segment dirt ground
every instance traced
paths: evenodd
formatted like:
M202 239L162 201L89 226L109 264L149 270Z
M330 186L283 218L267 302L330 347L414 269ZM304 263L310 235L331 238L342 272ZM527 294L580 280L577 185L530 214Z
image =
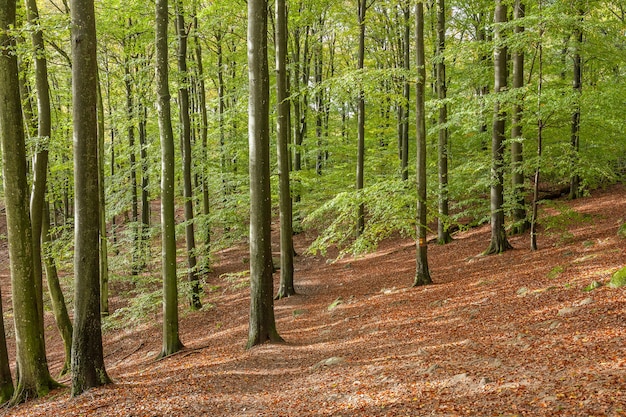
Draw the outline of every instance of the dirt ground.
M618 226L626 221L626 187L618 185L566 204L579 214L577 221L559 225L557 209L547 210L541 214L555 216L552 229L540 231L538 252L530 252L528 234L509 238L515 249L496 256L479 256L489 243L489 225L456 234L451 245L429 245L429 263L434 285L412 288L415 266L415 246L412 240L396 239L385 241L376 252L359 258L345 258L333 263L323 256L298 256L295 265L296 296L274 302L278 328L286 343L245 349L249 300L246 279L232 274L246 270L246 245L219 252L206 285L203 302L214 307L192 313L181 307L181 338L186 347L181 353L156 361L161 344L160 317L155 314L144 326L104 333L106 367L115 383L70 399L67 387L10 409L0 409L0 415L25 416L425 416L626 416L626 289L612 289L604 285L592 291L583 290L594 281L607 284L613 272L626 265L626 240L617 237ZM50 372L57 374L63 362L63 352L50 313L46 313ZM11 317L5 240L0 251L2 288L6 320ZM314 236L302 234L295 237L296 250L301 254ZM9 328L9 350L14 351L14 335Z

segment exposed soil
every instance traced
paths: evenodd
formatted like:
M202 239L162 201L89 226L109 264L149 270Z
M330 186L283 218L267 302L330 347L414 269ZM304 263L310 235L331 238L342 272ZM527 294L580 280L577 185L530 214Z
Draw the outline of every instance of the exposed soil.
M568 204L579 216L565 226L554 219L552 230L541 230L538 252L530 252L528 235L510 237L514 250L495 256L479 256L489 243L489 225L456 234L451 245L429 245L429 263L434 285L412 289L415 266L415 249L413 241L398 238L384 242L377 252L358 258L345 258L333 263L323 256L299 256L296 260L296 289L299 295L275 302L278 331L287 343L245 349L250 294L243 278L227 280L223 274L247 270L245 245L220 252L205 286L204 302L215 307L192 314L181 307L181 338L186 347L181 353L155 362L161 343L160 320L157 314L145 326L104 334L107 369L115 383L71 399L67 388L54 391L47 398L33 400L12 409L1 409L0 415L29 416L356 416L437 415L611 416L626 415L626 289L612 289L604 285L590 292L583 289L594 281L607 284L612 273L626 264L626 240L617 237L618 226L626 221L626 187L620 184ZM64 357L51 314L47 313L49 361L53 375L59 372ZM6 249L2 247L2 285L6 319L11 318ZM303 234L295 237L296 250L301 254L314 236ZM14 333L8 329L10 350L14 350ZM560 214L554 210L544 210L543 216Z

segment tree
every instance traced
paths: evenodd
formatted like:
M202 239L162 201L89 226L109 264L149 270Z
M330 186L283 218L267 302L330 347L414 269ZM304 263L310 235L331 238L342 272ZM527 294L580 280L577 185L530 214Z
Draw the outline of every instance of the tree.
M0 294L0 403L5 403L11 399L14 391L14 387L11 373L9 360L6 341L6 335L4 323L3 311L1 297L1 292Z
M164 357L179 351L183 346L179 338L178 309L178 293L176 271L176 255L174 187L174 176L175 162L169 86L168 51L168 39L167 35L168 21L168 0L157 0L155 5L156 27L155 34L156 56L155 70L156 74L157 102L161 148L161 211L162 245L163 308L163 343L162 350L159 356Z
M582 93L582 63L581 48L583 44L583 33L582 24L585 11L580 2L575 2L578 6L577 12L579 17L578 22L573 31L574 44L573 67L573 76L572 85L575 96L575 107L572 113L571 120L571 150L572 156L569 198L574 199L580 197L580 184L581 180L578 171L580 139L580 130L581 116L580 101Z
M491 242L484 254L491 254L500 253L512 248L506 237L506 232L504 226L504 219L503 202L504 198L503 187L504 151L505 119L505 113L502 103L502 96L507 85L507 49L503 43L502 24L506 22L507 16L507 6L501 0L497 0L495 5L494 50L494 94L496 95L494 107L492 131L492 156L491 179L491 196L490 200L491 212Z
M522 125L522 120L523 108L521 102L523 98L520 93L514 106L513 111L511 133L511 162L512 174L513 212L513 218L516 223L513 227L513 233L523 233L528 229L529 223L527 219L524 196L523 146ZM524 85L524 51L518 47L512 52L513 70L513 88L519 92ZM514 7L514 18L517 20L523 19L525 15L525 6L520 0L516 0ZM521 24L517 24L515 28L515 34L521 34L524 32L524 28Z
M9 34L15 23L16 3L11 0L0 0L0 45L4 45L0 51L0 140L3 158L3 175L11 280L12 295L16 341L17 385L11 401L15 404L29 398L42 396L48 393L50 389L57 386L50 376L47 363L38 307L33 265L32 231L29 210L25 140L20 97L17 57L15 53L15 38ZM3 395L7 395L9 389L6 372L3 372Z
M290 129L290 104L287 71L287 40L288 34L286 0L276 0L276 33L275 37L276 47L276 64L277 118L277 146L279 189L280 242L280 284L276 299L290 296L295 294L294 281L294 265L293 261L294 255L293 245L292 212L292 203L289 172L289 150L288 146L291 140Z
M191 171L192 166L191 147L191 123L189 111L190 106L189 97L189 77L187 69L188 30L185 24L182 0L176 0L176 27L178 38L178 50L177 59L181 80L178 91L179 105L181 143L183 182L186 249L187 251L188 280L191 286L191 292L189 298L189 302L192 309L200 309L202 305L200 299L200 286L197 271L197 267L194 222L192 176Z
M98 80L97 71L95 14L93 0L71 0L72 35L72 81L74 144L75 218L75 258L74 265L75 283L73 340L71 365L72 371L72 395L78 395L91 388L111 382L105 370L102 343L100 298L99 225L98 219L100 214L99 207L97 109L97 88Z
M426 200L427 196L426 169L426 134L425 121L426 117L425 106L425 79L426 75L425 68L424 37L424 9L423 1L418 1L415 6L416 32L416 66L418 73L416 84L416 123L417 157L416 167L417 173L417 229L416 272L413 285L416 286L426 285L432 283L428 266L427 255L427 242L426 238L427 224L427 204Z
M358 131L357 148L356 186L357 191L362 190L364 185L364 170L365 148L365 94L362 86L358 94L357 111L358 115L357 130ZM359 31L358 60L357 69L362 71L364 67L365 45L365 28L366 0L357 0L358 4L358 19ZM356 233L357 238L363 232L364 226L364 203L359 203L357 214Z
M249 102L248 108L249 122L248 128L249 142L250 202L250 289L251 299L247 348L269 341L274 342L283 341L276 329L274 313L272 273L273 269L271 253L271 211L269 137L269 74L267 54L267 27L268 7L267 0L248 0L248 30L247 34L248 46Z
M448 106L446 100L447 96L446 77L446 70L444 58L445 46L445 32L446 28L445 19L445 0L437 0L437 53L436 76L437 93L439 101L438 130L438 175L439 179L438 202L438 242L441 244L449 243L452 239L447 226L449 212L448 181L448 131L447 127L448 117Z

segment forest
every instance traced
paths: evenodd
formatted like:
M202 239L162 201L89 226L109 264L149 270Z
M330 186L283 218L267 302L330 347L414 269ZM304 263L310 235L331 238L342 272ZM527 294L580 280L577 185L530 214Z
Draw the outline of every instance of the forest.
M553 415L620 415L624 413L624 310L626 215L626 138L623 127L626 91L626 2L593 0L406 0L306 1L106 0L0 0L0 139L2 159L2 221L0 227L0 399L9 415L340 415Z

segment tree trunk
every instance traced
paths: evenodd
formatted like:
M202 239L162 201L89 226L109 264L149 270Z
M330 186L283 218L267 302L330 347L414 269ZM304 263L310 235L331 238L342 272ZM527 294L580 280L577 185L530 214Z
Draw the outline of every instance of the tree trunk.
M503 29L500 24L506 22L507 14L507 7L498 0L496 4L494 38L495 45L494 54L494 93L496 97L494 106L492 136L491 201L491 242L484 254L496 254L512 248L507 239L504 226L503 195L504 144L505 126L505 112L499 98L506 88L507 54L506 47L501 45Z
M407 75L403 75L403 97L405 101L402 106L401 117L401 177L404 182L408 179L409 132L410 94L410 83ZM408 73L410 69L410 4L407 0L402 6L404 19L403 30L403 40L402 44L403 62L403 69Z
M94 4L94 0L72 0L71 5L72 31L72 59L75 64L72 69L73 124L74 132L75 248L74 267L75 283L73 340L72 353L72 395L76 396L91 388L111 382L105 370L102 345L100 299L99 222L94 220L99 218L98 155L97 116L97 81L96 34Z
M365 100L363 88L360 89L357 107L358 118L357 125L358 137L357 142L356 191L362 190L364 185L364 165L365 143ZM358 6L359 41L358 52L358 62L357 69L361 71L364 67L365 43L365 24L366 0L358 0ZM357 237L361 235L364 229L364 204L360 203L357 211L356 234Z
M14 387L12 379L8 354L6 341L6 337L3 312L3 308L1 298L1 291L0 293L0 403L3 404L10 400L14 392ZM2 5L1 0L0 5Z
M424 39L424 22L423 1L418 1L415 6L416 32L416 67L418 74L416 85L416 125L417 159L416 165L417 177L417 234L418 238L416 252L416 272L413 286L432 284L432 280L430 276L427 258L427 242L426 238L427 226L427 200L426 151L426 134L425 121L426 117L425 106L425 79L426 75L425 66Z
M56 385L50 376L46 359L43 335L41 329L33 271L32 240L32 232L29 211L25 138L20 99L17 58L14 53L15 39L7 34L15 25L15 17L16 3L11 0L0 0L0 45L4 46L0 51L0 142L2 149L3 165L3 180L7 227L16 346L17 376L17 387L13 395L12 403L18 403L26 399L45 395Z
M521 103L523 99L520 93L517 97L517 101L514 106L513 111L511 135L512 139L511 148L512 188L514 203L514 207L512 212L515 223L513 227L513 233L518 234L522 233L528 230L529 224L527 218L525 201L524 196L525 189L524 185L522 129L521 123L522 119L523 107ZM519 91L524 85L524 52L521 48L517 48L512 54L513 68L513 88ZM525 6L520 0L516 0L514 8L514 17L516 20L523 19L525 15ZM524 32L524 27L518 24L515 28L515 33L520 34Z
M583 41L583 33L582 26L584 11L582 8L578 10L579 16L579 22L574 31L573 35L575 46L573 60L574 64L573 69L573 89L576 97L575 100L576 105L571 118L571 148L572 158L571 167L570 190L569 196L571 200L580 197L580 176L578 172L579 157L578 157L580 137L580 124L581 116L580 101L582 93L582 58L580 52Z
M98 125L97 129L98 143L98 154L99 216L99 233L100 279L100 297L101 313L104 317L109 314L109 305L108 301L109 291L108 246L107 237L106 214L105 186L104 179L104 139L105 133L104 108L101 85L101 81L98 72L97 89L97 113Z
M250 204L250 303L249 330L247 348L266 342L278 342L283 341L276 329L274 313L272 273L273 269L271 253L271 210L269 140L269 74L267 54L267 21L268 9L267 0L248 0L248 30L247 34L248 48L249 100L249 124L248 128L249 140Z
M279 191L280 241L280 284L276 299L290 296L295 294L294 281L294 261L292 215L292 202L290 189L289 164L289 151L288 147L291 140L290 111L290 104L287 73L287 9L285 0L276 0L276 33L275 37L276 47L276 73L277 109L277 147Z
M192 309L196 310L202 307L200 299L200 285L197 273L197 263L196 256L193 202L193 191L191 170L192 166L191 149L191 124L189 110L189 91L188 87L189 79L187 68L187 54L188 34L184 19L182 0L176 0L176 26L178 38L178 52L177 57L178 69L182 78L178 91L179 105L179 113L181 124L181 144L182 160L184 207L187 262L188 269L187 275L190 286L189 303Z
M448 179L448 131L446 126L448 119L448 107L446 101L447 92L445 64L444 60L445 44L445 0L437 0L437 52L438 58L436 68L436 83L439 102L438 129L438 182L439 186L438 195L438 244L446 244L453 241L447 226L449 214Z
M183 346L179 338L178 307L178 293L176 271L176 255L174 187L174 172L175 166L174 143L171 118L170 94L169 90L168 45L167 31L168 27L168 0L157 0L155 7L156 25L155 36L156 58L155 69L156 75L157 103L161 148L162 169L161 184L161 211L162 245L163 308L163 343L162 350L159 356L164 357L179 351Z
M31 25L38 28L31 33L31 37L34 51L35 79L37 94L37 109L38 121L37 138L35 142L35 154L33 160L33 176L30 206L33 246L33 270L37 296L38 313L40 317L41 330L43 334L43 307L41 239L42 217L47 179L49 142L51 134L51 116L50 93L48 78L47 61L45 57L45 48L43 34L39 26L39 15L36 0L27 0L26 4L28 11L28 20Z
M64 346L65 360L59 376L64 376L70 371L71 363L71 352L73 327L68 312L64 296L61 288L54 258L49 253L43 256L43 260L50 299L56 324L62 338ZM42 239L44 250L52 240L50 232L50 215L47 201L43 209Z

